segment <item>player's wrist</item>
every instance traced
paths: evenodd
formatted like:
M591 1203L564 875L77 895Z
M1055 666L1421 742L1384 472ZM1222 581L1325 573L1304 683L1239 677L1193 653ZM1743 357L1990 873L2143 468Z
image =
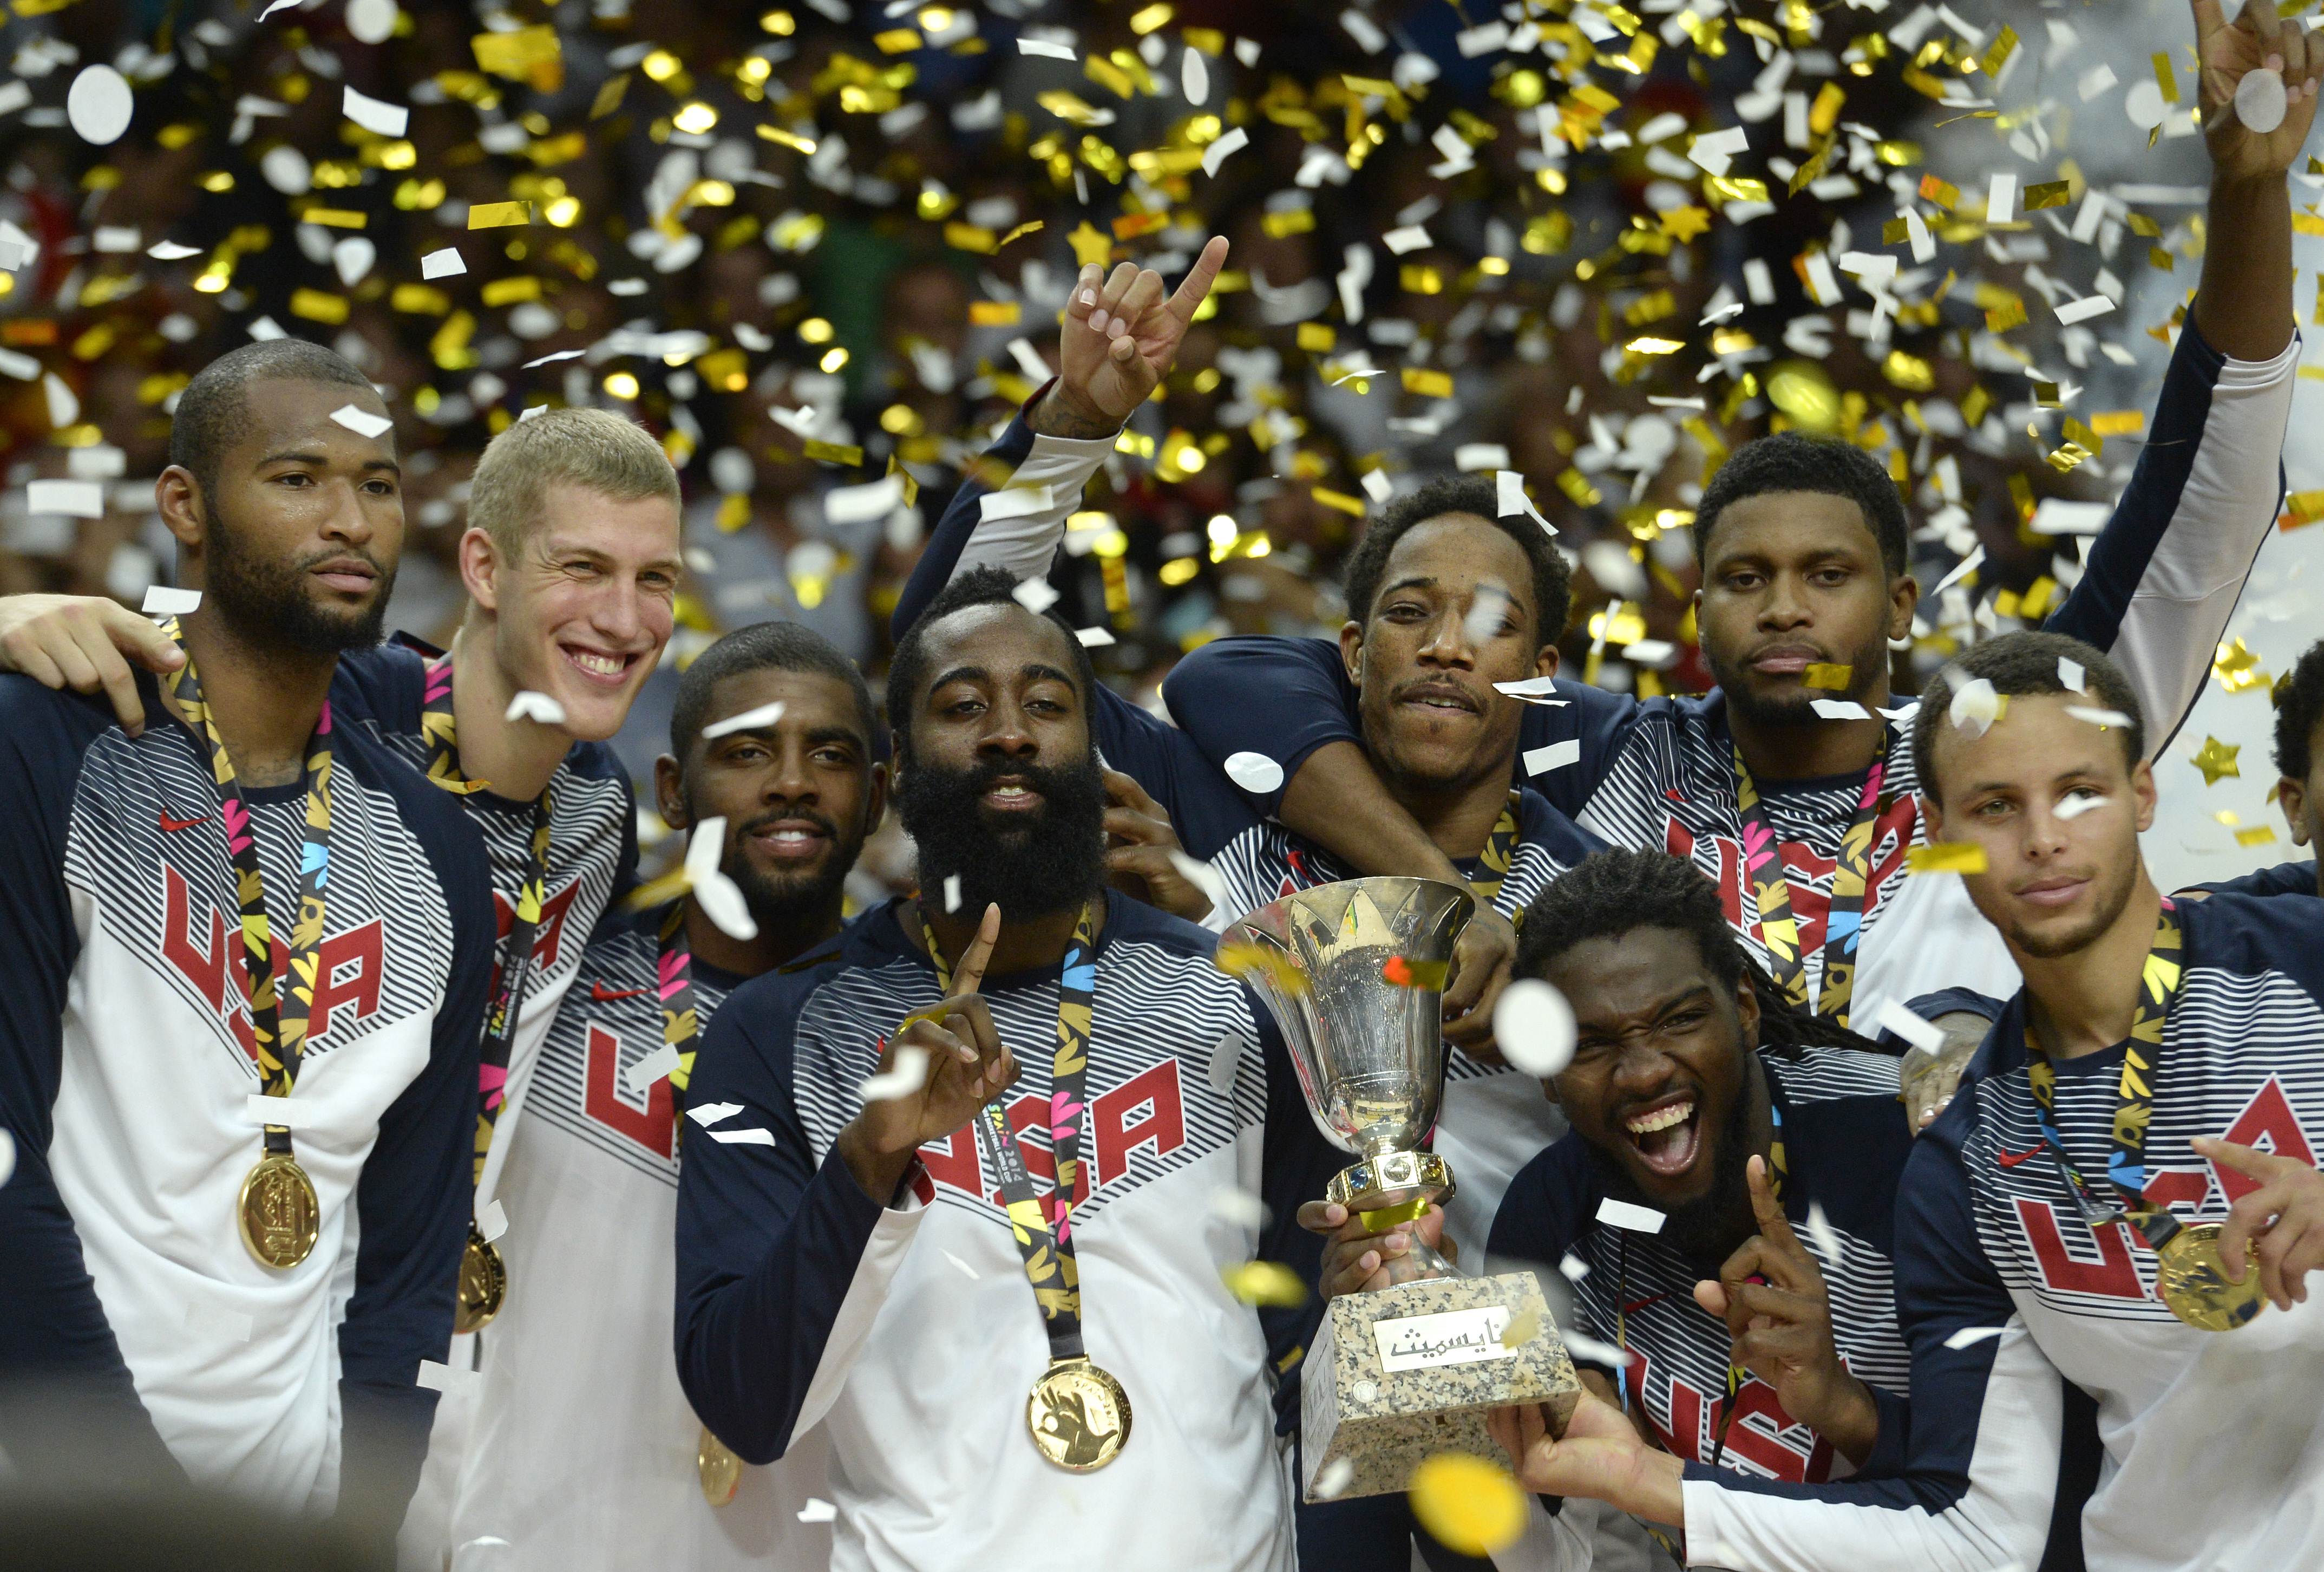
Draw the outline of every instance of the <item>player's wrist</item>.
M1061 379L1037 404L1028 422L1036 434L1080 440L1094 440L1118 435L1127 417L1111 416Z

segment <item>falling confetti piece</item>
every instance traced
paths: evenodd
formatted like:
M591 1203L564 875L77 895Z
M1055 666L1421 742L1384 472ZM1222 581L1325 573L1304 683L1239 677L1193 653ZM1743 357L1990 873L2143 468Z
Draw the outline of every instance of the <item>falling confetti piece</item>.
M1609 1225L1646 1234L1659 1234L1665 1220L1665 1214L1653 1208L1609 1197L1601 1200L1595 1215L1595 1219Z
M1285 993L1295 995L1305 994L1309 987L1308 978L1295 963L1275 951L1257 944L1243 942L1222 942L1214 952L1213 963L1216 969L1232 977L1259 977Z
M699 735L704 741L711 741L737 732L770 728L778 723L785 710L784 703L778 701L747 710L704 726Z
M511 722L525 719L548 726L562 726L567 721L567 713L559 702L549 695L531 690L521 690L513 696L504 714L504 719Z
M759 929L739 888L720 868L728 821L722 816L704 819L691 829L683 865L695 902L721 931L734 939L746 941L757 938Z
M1221 1277L1231 1294L1240 1302L1255 1306L1295 1308L1306 1301L1309 1292L1296 1272L1281 1263L1266 1261L1254 1261L1221 1268Z
M1969 874L1985 873L1987 869L1987 858L1983 847L1970 843L1936 843L1909 847L1906 855L1908 872L1913 874Z
M99 64L85 68L74 79L67 97L67 114L73 131L89 144L102 146L116 142L128 128L134 109L129 81L111 66Z
M1440 992L1445 985L1450 965L1445 962L1415 961L1401 956L1389 956L1382 965L1381 973L1383 979L1395 986Z
M1909 1045L1930 1053L1937 1053L1944 1046L1945 1033L1941 1029L1895 999L1883 1000L1874 1022L1877 1027L1890 1032Z
M466 274L466 269L459 251L452 247L444 247L426 254L421 258L421 275L427 280Z
M349 403L333 411L329 418L335 422L365 439L375 439L392 429L394 422L391 418L374 414ZM557 720L548 724L561 724L564 717L560 709ZM544 696L532 695L536 699Z
M1524 1494L1504 1467L1467 1454L1447 1452L1427 1456L1414 1472L1408 1492L1413 1511L1421 1526L1447 1548L1465 1556L1484 1557L1515 1543L1523 1533L1528 1508Z
M1522 1073L1543 1080L1562 1074L1572 1059L1577 1038L1576 1022L1568 1001L1553 985L1540 979L1520 978L1505 986L1493 1012L1494 1040L1505 1060Z
M1804 680L1807 687L1835 691L1845 691L1851 679L1853 668L1851 664L1842 663L1811 662L1805 667Z
M820 1498L809 1497L797 1514L797 1520L803 1524L825 1523L835 1521L837 1515L835 1505Z
M1499 1340L1501 1347L1513 1349L1521 1347L1539 1335L1543 1325L1542 1316L1538 1308L1529 1306L1511 1319L1503 1330Z
M141 609L143 615L160 616L178 616L189 615L198 609L202 600L202 591L154 585L146 589Z
M1978 1343L2003 1336L2007 1328L1996 1327L1968 1327L1956 1331L1945 1339L1945 1347L1957 1351L1971 1346Z
M928 1050L915 1044L899 1048L893 1068L865 1079L858 1087L859 1096L864 1104L899 1099L918 1094L925 1085L930 1055Z
M1835 1266L1846 1259L1840 1235L1829 1220L1820 1204L1812 1198L1805 1221L1808 1232L1827 1266Z
M2190 761L2203 773L2207 786L2215 785L2223 777L2241 777L2237 758L2241 745L2224 744L2214 736L2207 735L2201 746L2190 757Z
M2273 133L2282 123L2288 111L2287 87L2279 71L2263 66L2246 71L2237 82L2232 100L2236 115L2248 131L2262 136Z

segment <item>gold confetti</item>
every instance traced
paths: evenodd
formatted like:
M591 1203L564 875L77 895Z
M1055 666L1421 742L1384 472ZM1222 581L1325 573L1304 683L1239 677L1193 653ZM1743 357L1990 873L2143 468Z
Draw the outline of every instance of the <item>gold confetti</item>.
M2273 828L2266 825L2259 825L2237 831L2235 836L2237 844L2244 846L2253 846L2275 843L2278 837Z
M345 323L350 312L350 302L344 297L308 288L300 288L293 291L289 303L290 313L307 319L335 325Z
M1323 354L1331 352L1334 348L1336 341L1334 330L1326 324L1309 322L1299 324L1296 331L1295 339L1297 348L1311 354Z
M1909 874L1982 874L1987 870L1987 858L1983 847L1971 843L1938 843L1908 848L1906 858Z
M1422 1527L1446 1547L1461 1554L1482 1558L1515 1543L1523 1532L1528 1511L1523 1493L1507 1471L1494 1463L1468 1454L1446 1452L1427 1456L1414 1472L1408 1492L1412 1508Z
M528 83L541 91L555 91L562 83L561 44L555 26L544 23L511 32L478 33L471 38L471 47L480 69L486 73Z
M1286 994L1300 995L1308 992L1309 981L1305 974L1287 957L1272 949L1253 942L1222 942L1214 951L1213 965L1221 972L1238 978L1259 975Z
M1390 956L1383 964L1381 970L1384 980L1396 986L1424 990L1443 991L1449 973L1449 962L1416 961L1402 956Z
M2144 411L2133 410L2129 411L2098 412L2092 415L2089 423L2091 430L2101 437L2119 435L2136 435L2144 430Z
M980 301L970 303L969 319L971 325L983 327L1015 326L1021 320L1021 306L1019 302Z
M2286 513L2279 518L2279 529L2288 530L2312 523L2324 517L2324 489L2289 494L2286 498Z
M341 209L316 207L309 208L300 214L300 221L328 227L359 230L367 227L368 214L358 210Z
M838 444L811 439L803 442L803 450L806 457L812 459L851 467L860 467L863 461L863 448L859 446Z
M2257 656L2239 637L2218 647L2212 668L2213 673L2224 689L2231 693L2245 691L2268 683L2270 678L2259 668Z
M1309 1292L1296 1273L1282 1263L1264 1260L1222 1267L1219 1274L1231 1294L1240 1302L1255 1306L1295 1308L1305 1302Z
M1450 374L1408 366L1402 369L1401 380L1404 390L1420 396L1448 399L1453 396L1453 383Z
M2023 199L2024 209L2030 211L2065 206L2070 198L2071 182L2064 180L2029 185L2024 189Z
M1065 236L1074 252L1077 266L1103 265L1111 259L1112 242L1085 219Z
M2237 758L2241 745L2224 744L2214 736L2207 735L2202 745L2189 759L2204 775L2207 786L2216 785L2218 780L2227 777L2241 777Z
M529 225L531 221L531 203L519 200L472 205L468 209L467 228L473 230L494 227Z
M1846 691L1852 675L1852 664L1844 663L1810 662L1804 670L1805 686L1834 691Z
M1529 1305L1506 1326L1499 1338L1501 1347L1513 1349L1520 1347L1538 1336L1542 1327L1542 1316L1537 1308Z
M1367 508L1362 498L1318 485L1311 490L1315 502L1360 519Z

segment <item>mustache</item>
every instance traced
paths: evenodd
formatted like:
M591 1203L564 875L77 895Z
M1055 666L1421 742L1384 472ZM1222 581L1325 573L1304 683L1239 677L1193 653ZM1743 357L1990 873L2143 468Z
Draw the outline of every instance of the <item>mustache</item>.
M742 826L733 836L733 840L771 829L781 823L804 823L813 827L821 833L836 840L839 831L835 821L815 809L801 808L772 810Z

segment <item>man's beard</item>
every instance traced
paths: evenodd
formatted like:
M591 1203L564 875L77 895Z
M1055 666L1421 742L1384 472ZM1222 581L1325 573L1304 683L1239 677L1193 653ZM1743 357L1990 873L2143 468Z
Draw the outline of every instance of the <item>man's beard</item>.
M1885 634L1878 634L1849 661L1850 675L1846 689L1839 692L1800 686L1779 696L1764 695L1751 688L1748 671L1729 670L1705 647L1703 652L1728 705L1748 721L1765 726L1795 726L1823 722L1812 706L1820 699L1852 700L1871 709L1873 693L1887 674L1888 652Z
M1713 1271L1731 1251L1730 1240L1739 1218L1748 1233L1752 1214L1748 1180L1753 1096L1751 1068L1747 1059L1741 1083L1725 1124L1718 1135L1711 1184L1702 1195L1669 1211L1641 1187L1621 1160L1590 1142L1585 1143L1607 1194L1616 1199L1661 1213L1665 1218L1658 1236L1676 1248L1688 1262Z
M1103 885L1103 817L1107 802L1102 772L1094 758L1051 768L998 760L963 771L917 762L901 771L894 799L904 828L916 844L919 882L924 899L941 899L949 880L958 877L958 909L973 913L997 902L1005 920L1044 915L1080 904ZM980 799L1002 778L1019 778L1043 800L1040 809L1026 814L1024 827L995 830Z
M2029 957L2044 959L2057 958L2079 953L2104 936L2126 911L2136 883L2136 871L2140 863L2134 840L2126 856L2100 862L2092 915L2085 924L2066 932L2031 935L2013 920L2004 928L2010 943ZM2110 886L2104 883L2110 865L2113 881Z
M810 809L785 807L728 832L727 849L720 869L737 885L752 917L762 929L781 932L794 929L826 913L859 858L870 828L860 823L850 832L843 832L833 820ZM811 823L829 838L831 851L817 869L785 874L765 874L752 863L743 848L744 839L759 828L784 821ZM696 804L688 801L691 822L699 823L704 816Z
M328 549L302 562L290 563L244 551L241 529L227 526L213 507L204 578L204 596L241 638L263 646L324 657L379 643L395 578L393 566L379 564L368 552L347 547ZM380 574L368 610L352 615L332 613L317 605L309 594L308 575L318 563L351 557L363 559Z

